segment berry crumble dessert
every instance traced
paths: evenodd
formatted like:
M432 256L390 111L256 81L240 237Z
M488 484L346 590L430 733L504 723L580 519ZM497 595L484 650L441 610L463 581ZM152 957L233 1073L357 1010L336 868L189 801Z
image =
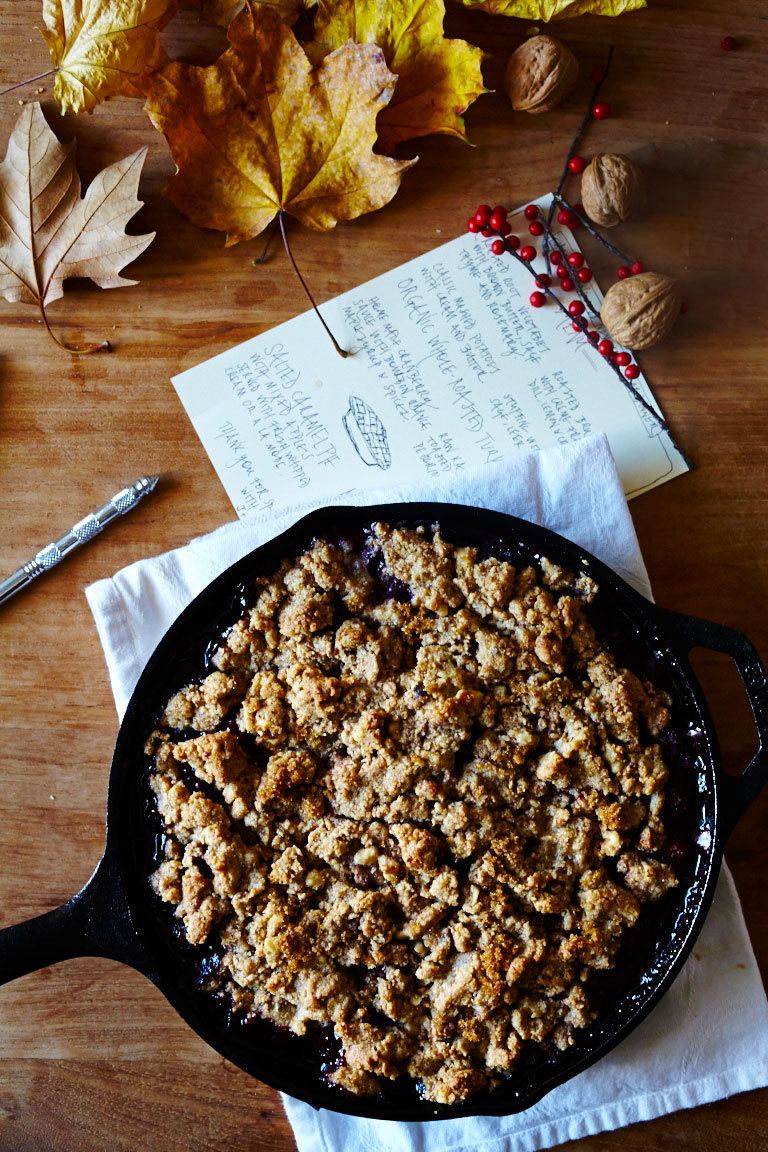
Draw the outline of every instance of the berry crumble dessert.
M162 830L162 853L150 882L159 899L172 907L188 944L212 946L217 961L206 968L204 986L243 1018L260 1017L299 1035L332 1028L339 1055L325 1071L332 1083L355 1094L376 1094L387 1081L409 1076L427 1101L451 1105L506 1079L529 1044L565 1049L594 1018L587 987L591 972L612 967L623 936L648 904L678 883L660 851L666 843L662 817L668 773L658 740L671 720L667 695L618 664L587 619L597 585L540 557L524 566L445 541L438 527L401 528L375 522L358 542L320 540L254 584L250 608L213 646L210 669L169 698L146 748L153 760L149 780Z

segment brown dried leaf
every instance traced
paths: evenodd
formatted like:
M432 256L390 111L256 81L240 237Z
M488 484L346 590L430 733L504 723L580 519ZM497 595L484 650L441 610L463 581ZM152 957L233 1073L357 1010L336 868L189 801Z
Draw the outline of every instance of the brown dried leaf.
M178 171L168 184L168 196L195 225L227 231L227 245L258 235L282 209L310 228L322 230L383 206L396 194L402 174L414 161L397 161L373 153L376 116L391 96L394 79L376 45L345 44L314 69L292 33L273 10L248 3L229 28L230 49L208 68L173 63L148 79L146 109L155 126L166 135Z
M63 146L45 122L39 103L26 104L15 123L4 160L0 164L0 293L10 302L37 303L41 309L63 295L63 281L69 277L87 277L104 289L137 283L119 275L121 269L145 250L155 235L126 235L124 227L141 206L136 193L146 147L104 169L91 183L83 199L74 157L75 142Z

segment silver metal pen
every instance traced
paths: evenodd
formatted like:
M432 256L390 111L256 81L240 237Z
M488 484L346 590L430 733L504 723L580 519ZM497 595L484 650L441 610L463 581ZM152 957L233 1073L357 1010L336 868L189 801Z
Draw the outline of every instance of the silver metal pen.
M0 604L30 583L38 576L54 566L73 550L91 539L115 518L128 512L145 496L153 491L160 477L155 475L140 478L136 483L116 493L107 503L78 522L65 534L39 551L34 557L6 579L0 582Z

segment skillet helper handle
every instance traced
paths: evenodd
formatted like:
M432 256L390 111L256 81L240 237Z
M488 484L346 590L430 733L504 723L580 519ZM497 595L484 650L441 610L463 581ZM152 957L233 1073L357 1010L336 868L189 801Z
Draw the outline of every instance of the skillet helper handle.
M106 854L85 887L65 904L41 915L0 930L0 985L47 966L72 958L86 956L100 956L122 961L152 977L150 964L134 930L121 888L116 883L110 862Z
M734 776L721 772L718 785L724 831L726 838L768 781L768 676L755 648L744 634L734 629L702 619L669 612L668 617L679 637L687 646L687 651L700 646L728 655L733 659L748 697L760 742L757 752L741 774Z

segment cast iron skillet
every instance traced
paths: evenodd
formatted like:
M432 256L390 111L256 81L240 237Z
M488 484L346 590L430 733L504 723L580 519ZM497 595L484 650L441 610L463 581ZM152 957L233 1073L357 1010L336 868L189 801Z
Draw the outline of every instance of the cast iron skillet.
M87 886L62 907L0 932L0 984L55 962L82 955L111 957L134 967L154 982L189 1025L223 1056L266 1083L314 1105L363 1116L415 1120L521 1111L612 1049L643 1019L676 977L695 942L712 899L726 838L768 778L768 678L754 648L740 632L662 609L644 599L597 559L550 531L504 514L456 505L398 504L361 508L336 507L317 510L225 571L195 599L168 631L145 668L128 707L117 738L108 791L106 849ZM544 555L575 573L588 572L601 588L590 613L620 661L665 689L674 697L674 721L664 749L671 773L665 822L672 842L680 885L661 900L626 938L615 970L599 975L589 997L601 1008L597 1020L566 1053L537 1048L524 1055L514 1075L499 1087L452 1107L431 1105L398 1081L378 1097L356 1097L328 1084L320 1074L328 1053L322 1035L307 1040L281 1034L265 1021L247 1026L227 1020L225 1009L198 988L199 964L207 962L180 941L146 881L153 866L152 819L147 800L144 741L168 696L205 669L203 654L213 635L219 635L242 614L254 576L274 572L282 559L298 554L317 537L332 540L360 538L365 527L378 520L411 527L438 523L445 538L521 564ZM751 705L760 740L758 753L738 778L724 774L710 714L687 658L697 645L728 654L736 664Z

